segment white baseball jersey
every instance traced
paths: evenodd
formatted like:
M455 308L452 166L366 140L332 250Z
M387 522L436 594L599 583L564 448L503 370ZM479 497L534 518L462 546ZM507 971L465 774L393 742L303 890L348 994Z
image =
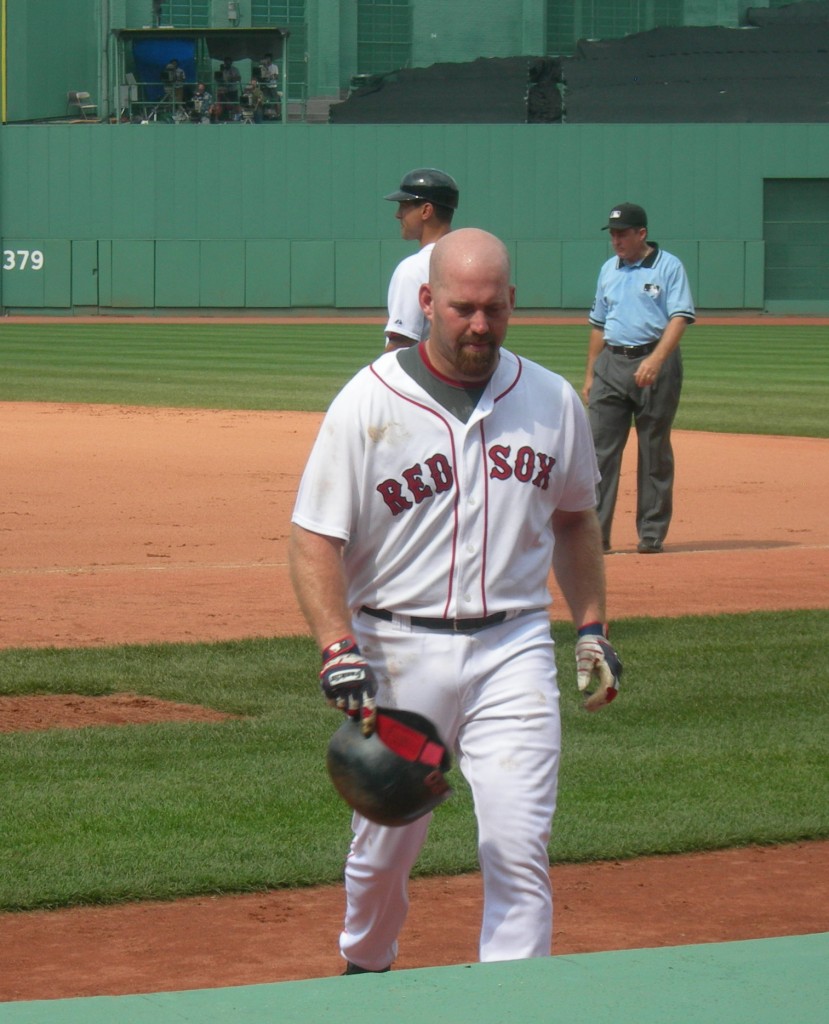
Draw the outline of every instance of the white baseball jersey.
M431 325L420 307L419 298L419 287L428 281L431 252L435 243L429 243L399 263L393 274L389 285L387 302L389 317L385 330L386 335L393 333L401 335L416 341L425 340L429 335Z
M398 352L386 353L356 375L334 400L323 422L300 485L292 521L307 530L346 541L344 555L350 608L366 605L409 615L464 618L547 607L551 600L547 584L554 544L551 517L554 510L579 511L594 507L598 472L586 413L575 391L563 378L502 348L498 366L466 423L458 420L399 365Z

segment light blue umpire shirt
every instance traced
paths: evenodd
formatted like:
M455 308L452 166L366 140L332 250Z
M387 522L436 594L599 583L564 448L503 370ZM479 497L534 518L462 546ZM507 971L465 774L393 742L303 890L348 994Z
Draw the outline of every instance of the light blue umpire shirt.
M627 264L615 256L606 261L599 273L596 294L588 319L593 327L603 329L605 342L610 345L627 346L647 345L659 341L669 320L680 315L692 324L695 319L695 310L687 276L681 261L672 254L660 249L657 243L648 241L653 250L640 262Z

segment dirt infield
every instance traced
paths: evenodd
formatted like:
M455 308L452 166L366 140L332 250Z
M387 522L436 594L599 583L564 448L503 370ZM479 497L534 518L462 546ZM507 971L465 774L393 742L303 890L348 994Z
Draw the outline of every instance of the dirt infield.
M0 647L37 647L225 639L305 632L287 581L285 546L297 476L319 424L319 415L1 403L3 499L0 509ZM635 452L626 453L613 554L607 558L610 617L829 607L829 477L817 468L826 464L829 441L677 432L677 513L665 553L657 557L636 555L633 516ZM334 945L342 911L342 892L330 889L0 916L0 1001L152 991L325 976L341 969ZM826 930L825 845L818 843L623 863L553 867L557 904L556 953L783 935ZM480 910L479 879L471 877L415 882L412 913L402 940L399 968L473 961ZM91 721L140 721L161 715L203 715L207 710L165 706L140 695L123 695L110 702L68 698L27 704L0 702L0 719L6 728L79 727ZM565 615L557 599L552 617Z
M298 474L318 428L319 414L169 410L99 406L1 403L0 423L3 439L3 502L0 512L0 646L68 646L135 642L213 640L306 632L288 585L285 545ZM826 607L829 599L828 508L829 478L817 468L826 464L829 442L824 440L676 432L677 471L676 514L664 556L636 556L633 518L635 451L627 449L614 538L616 554L607 559L610 617ZM553 617L565 616L561 601L555 601Z

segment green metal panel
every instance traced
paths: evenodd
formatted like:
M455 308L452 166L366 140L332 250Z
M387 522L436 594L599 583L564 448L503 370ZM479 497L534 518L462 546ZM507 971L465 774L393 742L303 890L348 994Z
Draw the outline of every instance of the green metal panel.
M829 178L768 180L764 184L765 294L768 300L829 302L829 245L826 240L829 232Z
M468 61L480 56L495 56L506 57L526 52L543 54L545 43L543 32L539 31L529 50L525 50L524 9L528 0L501 0L497 3L481 3L476 0L452 0L450 17L446 0L412 0L413 28L412 65L423 66L444 62Z
M54 239L49 241L48 248L50 254L48 271L44 279L43 290L44 306L53 308L64 307L70 307L72 303L71 294L71 242L67 239ZM46 255L47 246L44 242L44 259Z
M699 243L685 239L677 240L670 239L659 243L661 248L677 257L682 263L685 269L695 304L699 306Z
M245 242L241 240L203 241L200 248L200 294L199 305L203 307L243 307L245 302Z
M504 239L507 250L510 263L511 275L512 279L510 283L515 284L515 269L517 261L517 246L516 242L512 240Z
M155 304L159 307L198 307L200 303L200 245L198 241L158 240L155 249Z
M50 170L50 141L51 129L42 130L38 135L28 128L6 127L0 127L0 236L12 237L48 235L50 210L44 199L47 193Z
M2 241L2 251L3 305L11 307L71 307L71 246L67 239L24 238L6 238Z
M170 238L192 239L196 237L211 237L214 232L211 226L209 216L199 217L224 207L222 194L214 190L213 195L204 200L204 206L200 209L202 198L198 193L197 186L203 176L199 171L201 126L171 125L161 129L170 133L170 138L163 137L164 145L159 153L160 159L156 169L157 185L155 192L155 207L158 217L163 217L166 225L165 235ZM196 128L191 136L186 132L187 127Z
M354 228L345 236L333 231L334 209L348 203L355 203L355 212L367 204L376 205L376 197L367 195L366 178L361 179L354 192L349 194L341 177L343 168L334 164L331 141L316 135L314 125L284 126L291 132L289 156L283 167L276 168L277 180L271 183L274 199L279 205L279 217L283 230L271 228L271 233L282 234L294 239L329 239L333 237L354 237ZM366 162L369 154L363 153L358 165L366 175ZM363 227L356 237L371 237Z
M249 239L266 239L287 237L287 214L284 182L285 164L293 158L287 142L290 134L281 123L264 125L253 127L227 125L231 132L240 131L247 134L244 140L242 163L230 184L231 197L235 197L234 189L238 184L241 200L241 219L233 225L231 234ZM200 147L199 158L192 167L193 179L197 180L202 176L206 158L212 159L215 143L211 136L212 128L208 125L200 135L211 145L209 150L205 144ZM206 195L200 211L204 222L212 221L210 211L219 196L219 204L224 206L226 199L221 191L212 198ZM218 237L223 233L213 228L209 232Z
M112 241L107 239L98 241L98 298L101 306L107 308L112 306Z
M568 241L562 243L562 294L561 303L564 308L575 308L588 310L593 303L599 271L604 262L611 254L606 239L602 241Z
M745 246L745 270L744 293L744 306L758 309L763 307L764 297L764 277L765 243L756 241L746 241Z
M829 315L829 300L825 300L805 298L784 300L772 300L767 298L764 305L765 311L778 315L815 315L824 316Z
M412 64L412 7L408 0L390 0L379 5L372 0L357 0L357 69L360 74L386 73Z
M168 154L172 153L175 137L172 132L184 130L184 126L170 126L149 124L112 127L101 133L100 146L109 145L109 152L99 154L109 165L111 178L116 184L110 209L100 211L108 217L110 238L140 238L171 237L169 221L170 209L165 200L170 184ZM182 166L176 169L183 183L189 180L190 167ZM75 231L79 233L83 230L84 219L79 219ZM185 236L193 237L194 232L188 231Z
M270 308L289 307L291 303L291 287L290 243L283 239L249 240L245 248L245 307L250 308Z
M153 307L157 273L162 303L189 287L170 278L163 246L155 256L155 240L232 243L234 268L222 256L202 305L330 306L341 302L383 306L393 267L416 246L400 239L394 204L383 200L412 166L438 165L452 172L461 184L461 203L454 224L486 227L516 246L515 278L520 302L527 305L548 292L543 268L533 255L561 247L560 296L548 299L567 309L589 306L601 260L610 254L602 228L611 205L625 199L642 202L648 210L653 236L685 261L697 305L732 304L736 296L755 309L762 276L756 264L757 245L778 244L777 260L793 281L768 278L773 287L800 287L804 275L790 275L795 259L820 268L826 232L813 215L786 222L764 219L764 181L825 181L829 157L829 125L281 125L277 126L81 125L0 126L0 235L16 239L65 239L99 244L98 300L101 306ZM364 254L380 245L376 285ZM276 262L273 281L261 267L270 255ZM696 246L717 243L705 256L695 259ZM738 246L723 258L721 243ZM38 289L27 288L35 309ZM248 246L263 242L262 254Z
M334 242L310 242L293 242L291 249L291 305L300 307L311 306L332 306L335 300L334 251Z
M380 269L380 245L377 241L359 242L342 241L336 244L335 253L335 304L338 308L361 307L374 307L384 304L384 295Z
M765 222L806 223L813 217L820 221L829 221L829 179L770 180L765 182L764 194L765 214Z
M610 39L659 27L689 24L727 24L728 8L737 6L734 0L660 0L649 2L634 0L573 0L563 3L559 0L545 0L547 33L545 53L570 54L574 52L578 40L584 37ZM707 20L693 20L702 16Z
M507 238L544 241L596 238L610 206L624 198L638 199L647 207L656 238L762 238L762 176L789 170L790 148L803 154L798 175L825 168L829 149L829 126L728 126L730 138L724 138L719 126L471 125L460 126L290 125L280 127L153 125L15 127L7 129L9 149L3 148L3 233L14 236L249 238L390 240L397 234L393 206L381 199L410 167L431 162L444 166L458 178L462 193L456 223L482 225ZM659 152L659 161L642 161L642 152ZM53 222L61 224L61 233L44 229Z
M555 308L561 306L562 288L562 246L560 242L552 241L548 242L518 241L516 245L516 256L513 271L513 279L520 282L517 292L516 300L518 308Z
M75 0L71 4L61 0L5 0L7 37L4 58L7 93L7 118L9 122L60 117L67 115L67 91L90 91L93 101L98 100L98 42L101 30L101 0Z
M381 304L385 307L387 300L388 284L395 269L399 262L417 251L417 246L411 242L402 240L380 241L380 267L382 300Z
M97 306L99 302L98 243L94 241L75 241L71 242L71 306Z
M766 267L765 276L767 295L770 300L818 300L825 303L829 301L829 285L807 272L803 267L791 266Z
M151 308L155 305L154 296L155 262L155 243L149 240L135 239L113 239L111 243L111 306L115 308Z
M739 308L743 306L745 269L744 264L744 248L741 241L701 241L699 247L699 293L695 303L702 308Z
M55 136L64 157L63 166L57 165L53 148L49 147L48 159L49 177L41 196L48 206L50 222L53 231L61 236L79 239L96 239L99 233L93 231L95 208L106 205L109 198L108 190L102 191L103 185L100 174L96 175L94 169L98 163L95 134L102 135L101 126L92 124L58 126L63 134ZM103 159L105 167L110 158L108 152Z

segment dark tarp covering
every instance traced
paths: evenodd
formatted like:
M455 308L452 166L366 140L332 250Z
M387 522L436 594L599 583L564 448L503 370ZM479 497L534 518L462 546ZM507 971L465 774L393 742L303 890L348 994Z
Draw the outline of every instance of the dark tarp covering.
M790 20L764 28L660 28L610 41L579 41L576 57L562 59L562 75L564 82L564 120L571 123L681 123L685 122L814 123L829 122L829 23L798 23Z
M342 123L556 123L681 123L685 122L822 123L829 121L829 0L793 4L774 9L748 8L749 28L704 27L658 28L612 40L579 40L574 57L483 58L464 64L437 64L427 68L399 70L386 75L366 76L345 102L331 107L330 121Z
M558 77L558 63L549 58L522 56L510 58L482 58L466 63L443 63L424 68L403 69L385 75L369 76L355 88L346 100L330 107L330 122L335 123L525 123L528 119L528 93L531 97L535 120L560 120L560 97L555 83Z

